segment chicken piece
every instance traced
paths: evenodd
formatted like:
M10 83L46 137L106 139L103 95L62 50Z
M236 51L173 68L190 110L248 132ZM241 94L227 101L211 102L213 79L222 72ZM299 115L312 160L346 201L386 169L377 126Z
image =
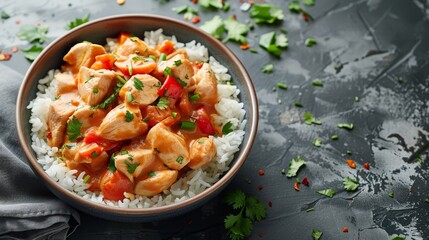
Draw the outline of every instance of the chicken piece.
M176 54L170 59L165 61L161 61L158 65L156 69L154 71L154 75L159 78L162 78L164 74L164 71L168 66L171 70L172 75L176 80L180 80L179 79L185 83L186 83L187 88L188 88L194 85L194 82L192 77L194 74L194 70L190 61L186 58L184 54Z
M75 111L80 102L77 94L71 93L61 95L57 100L51 102L48 112L48 121L47 119L48 131L47 140L49 145L52 147L59 147L63 143L65 134L66 134L66 130L67 122L69 118Z
M98 130L97 135L103 138L110 140L120 141L124 140L131 139L140 135L147 131L147 124L143 122L140 110L137 105L125 104L120 104L110 111L103 120Z
M105 167L108 160L109 160L109 156L103 149L103 148L96 143L91 143L89 144L81 145L81 146L78 151L78 154L75 155L74 161L79 164L84 164L89 165L90 169L94 171L100 170L100 169Z
M131 182L134 182L134 178L136 178L140 175L142 171L152 164L155 160L155 156L153 150L149 149L137 149L135 150L125 151L121 151L122 155L117 155L113 158L115 158L115 167L127 177L129 178Z
M89 105L93 106L101 103L106 96L109 91L116 81L116 73L112 71L106 70L95 70L85 67L81 67L78 76L78 91L83 100Z
M158 92L161 86L160 81L150 75L146 74L139 74L131 77L124 85L120 90L119 95L123 100L125 102L132 104L137 104L141 106L145 106L150 104L154 102L158 97Z
M72 74L62 73L58 73L60 74L55 75L55 77L57 84L56 92L56 96L60 96L61 94L73 91L77 89L76 82Z
M135 194L137 194L143 196L152 196L156 195L169 188L176 180L178 175L178 171L174 170L164 170L160 171L155 171L151 172L149 177L143 180L139 181L136 185L134 189Z
M157 56L157 54L155 50L151 48L143 41L137 37L128 37L130 38L126 39L124 43L119 45L116 49L115 55L116 54L121 57L127 57L132 54L136 54L142 56L149 57L150 55Z
M204 166L214 159L216 155L217 151L216 152L216 147L212 139L205 137L201 137L200 139L194 140L190 143L190 161L188 165L191 169L198 169Z
M97 44L93 44L89 42L83 42L77 44L73 46L70 50L63 58L63 59L67 64L63 66L63 71L70 71L73 73L77 73L81 66L90 67L95 61L95 57L98 55L107 54L103 46Z
M167 166L172 169L179 170L181 169L189 163L189 152L187 148L185 140L180 136L172 132L169 127L168 127L162 123L158 123L152 128L149 131L146 138L146 142L156 150L161 161Z
M195 84L196 82L196 87L194 93L200 95L200 97L199 101L205 103L209 105L213 105L217 103L218 101L217 81L214 73L212 69L209 64L205 63L204 63L202 67L197 72L194 76Z
M77 168L77 164L74 160L74 159L76 155L79 151L80 146L84 143L82 142L77 143L66 141L60 149L61 156L64 161L69 169L75 169Z
M145 74L150 73L157 67L157 63L151 58L149 57L145 57L134 54L132 54L127 57L121 57L116 60L114 64L124 75L130 76L136 74Z
M87 105L82 107L78 107L71 117L70 117L69 121L74 117L82 124L81 127L81 131L84 132L88 129L95 126L99 126L103 120L103 119L106 115L105 111L99 108L91 108L91 107Z

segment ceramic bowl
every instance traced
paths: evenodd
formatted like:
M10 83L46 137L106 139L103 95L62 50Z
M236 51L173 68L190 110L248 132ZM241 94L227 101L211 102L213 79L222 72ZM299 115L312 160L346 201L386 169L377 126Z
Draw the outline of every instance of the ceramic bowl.
M257 131L258 115L257 99L251 79L243 65L235 55L222 43L208 34L193 26L184 22L165 17L150 15L134 14L130 15L121 15L104 18L92 21L76 28L52 42L33 63L26 74L18 95L16 113L19 141L34 172L57 197L80 211L99 217L112 220L132 222L141 221L150 221L164 219L182 214L200 206L217 195L234 177L245 161L251 149ZM59 69L63 63L62 58L72 46L79 42L88 41L104 45L106 37L117 37L121 31L141 34L145 31L163 28L165 35L175 35L180 42L188 42L194 40L206 46L209 50L209 55L214 57L222 64L228 67L231 76L241 92L239 97L246 111L247 124L245 128L245 137L228 171L212 186L201 193L185 201L165 206L142 209L133 209L113 207L87 200L76 194L65 189L49 177L38 163L34 152L31 147L31 139L30 135L31 127L29 120L31 112L26 108L31 100L36 97L38 80L44 77L50 69Z

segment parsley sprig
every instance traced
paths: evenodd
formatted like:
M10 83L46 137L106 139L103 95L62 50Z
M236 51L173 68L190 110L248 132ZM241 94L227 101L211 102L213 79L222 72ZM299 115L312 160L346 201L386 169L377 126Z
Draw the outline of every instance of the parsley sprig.
M259 200L252 196L246 196L245 193L240 190L233 190L225 195L224 202L229 205L235 210L240 211L236 214L230 214L224 219L225 227L228 231L228 235L230 239L236 240L240 240L246 237L250 236L253 228L253 221L260 221L266 217L266 207Z
M70 30L78 26L88 22L89 20L89 15L84 16L86 17L81 18L77 18L69 23L66 28L66 29Z
M67 124L67 136L70 141L74 141L80 137L82 136L81 133L81 129L82 125L76 117L76 116L73 115L72 119Z

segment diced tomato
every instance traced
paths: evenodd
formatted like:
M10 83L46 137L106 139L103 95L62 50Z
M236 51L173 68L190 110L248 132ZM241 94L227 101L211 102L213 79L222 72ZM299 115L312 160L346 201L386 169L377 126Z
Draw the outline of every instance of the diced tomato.
M126 32L121 32L119 36L118 37L118 44L123 44L130 36L131 38L131 34Z
M365 164L363 165L366 170L369 170L370 168L370 166L368 162L365 162L367 163L363 163Z
M85 144L96 143L104 148L105 151L108 151L116 147L119 143L118 141L114 141L105 139L97 135L95 131L92 131L87 133L84 139Z
M165 40L160 44L162 45L159 45L158 49L160 53L171 54L173 51L174 53L175 48L173 47L175 47L175 43L169 40Z
M344 227L343 230L344 233L347 233L349 231L348 227Z
M128 178L118 171L112 172L108 170L103 177L100 184L100 188L102 193L103 193L104 199L109 200L116 201L123 200L124 198L124 192L127 192L132 193L133 191L133 184Z
M171 76L169 74L161 87L158 92L158 94L160 97L164 97L165 96L171 98L176 99L176 100L180 98L182 94L183 90L183 86L175 79Z
M201 105L202 106L197 107L193 113L192 116L196 118L196 124L200 131L204 134L210 135L214 135L215 132L210 120L210 118L205 107Z
M96 61L92 64L91 69L98 70L102 69L106 69L111 70L113 66L115 59L114 55L112 54L103 54L95 57Z

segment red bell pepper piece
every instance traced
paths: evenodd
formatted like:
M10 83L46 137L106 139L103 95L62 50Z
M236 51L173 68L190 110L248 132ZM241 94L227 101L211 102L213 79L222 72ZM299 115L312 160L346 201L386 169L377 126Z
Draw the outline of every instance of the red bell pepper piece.
M104 151L109 151L109 150L114 148L115 147L119 144L119 142L105 139L97 135L95 131L92 131L87 133L84 139L84 142L85 144L96 143L104 148Z
M183 86L175 79L171 76L169 75L161 87L158 92L158 95L161 97L165 97L163 96L169 97L174 99L178 99L181 97L183 90Z
M211 123L210 118L205 107L204 106L200 106L196 108L192 115L192 116L196 118L196 124L199 129L203 134L214 135L215 133L215 131Z

